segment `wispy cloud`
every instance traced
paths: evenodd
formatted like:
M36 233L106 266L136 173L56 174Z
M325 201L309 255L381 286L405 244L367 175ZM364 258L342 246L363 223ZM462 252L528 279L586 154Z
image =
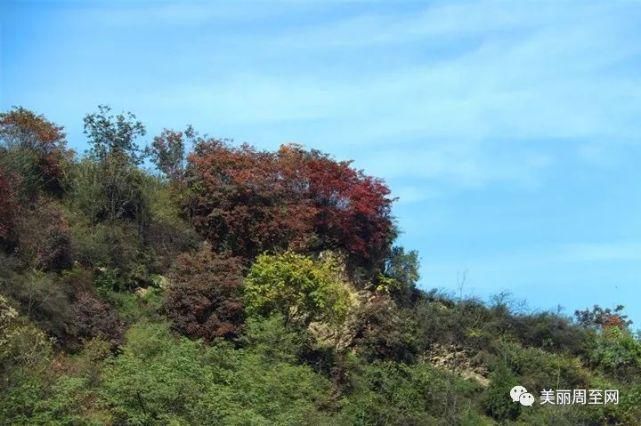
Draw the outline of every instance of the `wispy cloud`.
M244 5L225 2L183 1L179 2L161 1L130 2L126 1L112 1L108 2L96 2L93 6L79 11L78 15L99 24L120 28L128 28L132 26L145 27L178 27L198 26L220 22L245 21L260 18L266 18L283 13L278 8L268 7L267 2L256 2Z
M616 261L641 261L641 242L616 242L612 243L585 243L566 245L560 249L560 258L570 261L583 262Z
M378 148L376 154L369 155L366 164L393 177L405 173L464 187L481 186L511 179L517 185L534 183L547 168L556 164L557 150L538 142L554 140L569 147L578 161L608 165L604 159L620 147L637 143L641 128L641 76L637 73L641 48L636 42L641 10L626 3L526 2L487 1L435 2L426 6L411 4L393 8L383 2L364 7L348 7L342 3L253 2L240 6L221 2L99 3L73 9L59 21L68 27L81 26L97 36L90 44L77 37L64 49L41 52L49 63L80 64L75 80L80 98L110 97L128 101L128 107L150 117L167 116L171 110L184 112L196 124L224 123L232 131L269 140L275 126L293 129L285 136L332 152L345 146ZM22 98L36 97L45 88L55 99L67 99L66 87L48 76L21 90ZM105 77L99 86L82 77L94 73ZM144 79L133 79L136 67L149 70ZM108 85L108 75L119 76L116 84ZM320 13L310 20L310 9ZM411 147L411 159L404 153Z
M367 163L390 177L404 174L445 181L466 187L513 179L515 184L532 183L543 169L555 163L556 150L535 143L540 140L555 140L571 146L578 160L599 162L598 150L612 150L641 133L641 122L632 119L641 115L641 76L626 70L626 64L641 54L641 46L627 39L637 21L634 13L622 17L624 6L612 3L579 6L575 3L551 4L488 2L461 2L453 4L440 3L412 13L381 13L326 20L302 27L293 24L252 35L234 32L234 50L256 51L262 67L253 70L241 61L240 72L233 70L214 79L203 78L204 70L194 72L195 85L179 84L141 94L148 104L178 108L237 126L252 126L261 129L286 122L308 124L310 128L325 126L332 135L331 140L317 132L299 132L301 141L330 150L345 145L389 147L369 156ZM204 5L186 7L183 13L196 19L215 19ZM376 57L382 45L403 45L403 52ZM188 55L206 51L202 41L196 40ZM410 159L395 141L414 145ZM215 68L216 60L205 55L201 62ZM153 13L170 16L164 6ZM308 57L312 62L298 61L297 55ZM252 13L259 13L265 5L260 3ZM338 58L336 63L325 62L323 58ZM360 68L357 61L366 61L368 66Z

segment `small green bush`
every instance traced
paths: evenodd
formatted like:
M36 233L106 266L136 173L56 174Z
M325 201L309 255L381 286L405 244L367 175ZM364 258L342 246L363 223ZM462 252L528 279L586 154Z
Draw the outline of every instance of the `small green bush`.
M589 358L591 363L619 380L626 381L632 381L641 376L641 342L637 339L627 330L616 327L610 327L602 331L595 339Z
M513 420L517 418L521 412L521 406L518 402L514 402L510 396L510 390L515 386L520 384L517 378L511 370L504 364L499 364L490 376L490 386L486 391L486 395L483 401L483 408L488 415L499 421L509 420Z
M252 266L245 280L245 302L248 315L268 316L273 313L281 313L287 322L292 321L305 324L315 321L337 324L344 321L353 302L353 296L346 282L342 276L342 267L334 256L328 255L317 261L309 257L289 252L280 255L260 255Z

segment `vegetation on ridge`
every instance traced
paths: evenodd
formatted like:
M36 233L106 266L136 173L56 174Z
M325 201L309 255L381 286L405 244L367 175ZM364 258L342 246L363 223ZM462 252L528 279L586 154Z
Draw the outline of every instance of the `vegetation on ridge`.
M641 342L620 307L605 309L598 306L575 313L575 318L552 312L528 313L512 309L505 296L486 303L418 289L418 253L394 245L397 232L392 214L393 197L385 183L323 153L288 144L273 153L200 135L194 129L162 131L146 149L139 144L147 130L132 113L114 114L104 105L84 119L89 151L81 157L67 148L63 128L22 107L0 114L0 424L210 424L481 425L485 424L566 425L635 424L641 416ZM523 407L509 398L509 390L518 383L536 394L544 389L619 389L619 404Z

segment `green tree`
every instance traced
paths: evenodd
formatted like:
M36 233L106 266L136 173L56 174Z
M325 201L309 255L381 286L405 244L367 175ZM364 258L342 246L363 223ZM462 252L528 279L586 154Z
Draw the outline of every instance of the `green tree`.
M589 356L589 361L595 366L599 367L608 373L623 381L627 381L636 382L641 374L641 342L632 335L628 330L613 326L605 329L596 337L592 346Z
M516 377L509 368L503 363L499 363L497 367L490 376L491 383L486 392L486 396L483 402L483 406L487 414L498 420L516 419L521 411L521 406L518 402L514 402L510 396L510 390L515 386L519 384Z
M108 222L112 229L112 234L116 233L116 221L129 221L137 224L139 241L144 244L145 233L150 221L149 202L146 189L148 177L137 166L141 163L144 156L136 142L137 138L145 135L145 129L142 123L131 113L112 115L108 106L100 105L96 113L86 115L84 119L84 131L91 146L90 158L80 163L76 170L76 176L74 184L76 202L86 213L93 223Z
M185 159L186 161L185 146L186 142L193 144L195 143L196 133L192 127L188 126L185 131L177 131L165 129L159 135L154 138L152 144L146 151L151 157L151 159L159 170L168 178L172 181L177 182L181 180L185 171Z
M245 280L245 299L246 309L249 315L267 316L273 313L281 313L288 323L293 322L305 325L317 321L337 324L344 320L352 304L353 293L343 277L341 264L335 256L326 253L318 261L303 255L287 252L280 255L260 255L252 266Z
M104 105L98 105L98 112L86 115L84 118L84 132L91 146L91 154L95 159L103 160L111 156L120 158L138 165L142 160L143 156L141 151L137 144L136 139L145 135L146 131L142 122L138 121L135 115L130 112L123 113L115 115L111 114L111 107Z
M416 284L419 278L419 265L418 252L414 250L406 252L404 248L399 246L393 246L385 260L382 275L379 277L378 288L389 293L400 306L410 306L414 304L418 297L418 292L416 288Z

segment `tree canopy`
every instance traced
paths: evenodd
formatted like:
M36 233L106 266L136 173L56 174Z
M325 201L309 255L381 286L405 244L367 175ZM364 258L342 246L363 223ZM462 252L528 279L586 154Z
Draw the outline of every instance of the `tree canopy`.
M387 254L395 233L391 212L392 199L388 187L383 182L352 168L349 162L338 162L316 150L308 151L297 145L284 145L275 153L258 151L247 145L233 147L221 140L204 139L198 142L188 161L187 180L192 195L186 205L196 227L217 249L230 250L236 255L252 259L262 252L291 250L319 252L325 250L339 250L347 254L350 265L371 268L381 263Z

